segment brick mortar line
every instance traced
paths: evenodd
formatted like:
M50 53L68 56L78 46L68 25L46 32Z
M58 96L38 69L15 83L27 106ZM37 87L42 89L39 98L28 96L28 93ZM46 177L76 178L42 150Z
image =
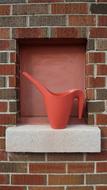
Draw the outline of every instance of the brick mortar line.
M26 163L27 165L27 163L30 164L36 164L34 165L38 164L36 165L41 164L45 164L43 165L48 164L70 164L73 162L74 163L80 164L84 164L85 162L83 161L63 161L62 163L62 161L59 163L59 161L48 161L45 163L44 161L40 161L34 160L36 161L32 161L28 160L30 161L26 160L28 161L24 160L26 161L20 161L22 160L18 161L11 160L9 158L9 161L5 160L1 161L3 163L12 163L16 164L21 163L19 164L23 163L22 164ZM107 162L107 160L96 161L95 159L95 161L93 160L90 161L86 160L86 165L87 164L90 164L96 162ZM13 153L9 153L10 155ZM18 154L18 152L15 153ZM3 139L5 138L4 136ZM65 173L68 174L70 173ZM26 154L28 154L27 152Z

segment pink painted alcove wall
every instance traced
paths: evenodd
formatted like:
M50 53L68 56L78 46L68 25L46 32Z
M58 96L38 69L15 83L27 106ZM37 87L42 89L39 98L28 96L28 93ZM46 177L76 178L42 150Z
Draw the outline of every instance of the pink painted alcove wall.
M85 46L80 44L55 44L57 43L51 44L41 44L37 43L37 44L33 43L35 44L24 44L20 46L20 69L21 71L25 71L29 73L35 78L35 77L50 90L54 92L61 92L65 91L69 89L82 89L85 93ZM20 95L21 109L20 107L21 115L21 122L24 123L47 123L48 121L44 103L43 98L42 96L34 86L27 80L23 77L21 75L20 80ZM74 118L77 116L77 108L76 101L74 105L74 110L72 114Z

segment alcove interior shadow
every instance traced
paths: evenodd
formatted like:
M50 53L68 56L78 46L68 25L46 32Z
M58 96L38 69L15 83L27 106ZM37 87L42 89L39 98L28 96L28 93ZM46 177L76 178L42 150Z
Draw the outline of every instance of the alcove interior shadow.
M32 75L35 79L35 77L50 90L54 92L63 92L69 89L81 89L85 92L85 73L86 51L86 39L19 39L17 42L19 51L18 60L18 64L20 68L20 106L20 115L18 119L18 123L25 124L42 124L49 123L42 95L38 91L32 84L21 75L21 71L25 71ZM77 114L77 102L75 99L74 103L72 115L70 116L69 123L73 123L77 124L81 123L85 123L86 108L84 110L84 114L82 119L78 121Z

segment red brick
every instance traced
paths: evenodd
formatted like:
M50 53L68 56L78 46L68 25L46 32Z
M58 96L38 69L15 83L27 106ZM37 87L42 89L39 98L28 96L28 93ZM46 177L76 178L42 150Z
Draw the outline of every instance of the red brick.
M81 16L82 15L76 16L71 16L73 15L69 16L69 25L72 26L95 26L96 22L96 20L95 16L84 15L83 17L83 15Z
M7 175L0 174L0 184L8 184L9 182L9 176Z
M4 150L5 148L5 140L4 139L0 139L0 150Z
M55 14L87 14L88 12L88 7L86 3L77 3L79 4L75 3L64 4L66 3L62 4L53 4L52 7L52 13Z
M107 139L102 139L101 144L102 150L107 150Z
M17 29L13 29L12 36L13 34L13 38L37 38L46 37L47 35L47 29L43 28L15 28Z
M0 117L0 124L16 124L16 115L14 114L2 114Z
M29 3L48 3L51 2L49 3L59 2L63 2L65 0L28 0Z
M2 161L6 161L7 159L7 153L4 151L0 151L0 163Z
M97 0L97 2L107 2L107 0Z
M25 163L19 163L5 162L0 162L0 173L26 173L27 171L27 164Z
M0 112L6 112L7 110L7 103L5 102L0 102Z
M13 5L13 14L16 15L26 15L29 14L27 15L38 14L47 14L48 12L48 4L21 4L19 5Z
M91 28L90 31L90 38L107 38L107 28Z
M24 16L4 16L6 17L1 16L0 19L0 27L25 27L27 23L26 17Z
M101 131L101 136L103 137L107 137L107 127L101 127L103 126L100 127Z
M84 28L72 28L74 27L70 28L66 28L62 27L64 28L55 28L51 29L51 36L57 38L86 38L86 29Z
M16 184L21 185L42 185L46 184L46 177L43 175L29 175L25 174L27 175L12 175L12 184L15 184L18 185Z
M51 163L46 163L42 164L44 163L37 164L33 164L33 163L29 165L29 171L32 173L64 173L65 171L65 164L58 164L60 163L57 164L53 163L55 164Z
M97 163L96 164L96 171L101 173L102 172L107 172L107 162L99 162Z
M67 189L65 190L93 190L93 187L91 186L74 186L76 187L73 186L71 187L67 187Z
M94 66L92 65L86 65L85 70L86 75L93 75L94 73Z
M88 114L88 120L87 121L88 125L93 125L94 123L94 115L92 114Z
M0 15L9 15L10 13L10 6L8 5L0 5Z
M107 16L99 16L98 19L98 25L101 26L107 26Z
M12 161L20 161L18 162L23 161L45 161L45 154L43 153L34 153L36 154L32 153L27 154L29 153L10 153L9 156L9 160Z
M43 186L41 187L29 187L29 190L64 190L64 187L50 187L52 186L45 187L47 186Z
M107 115L105 114L97 114L96 117L96 121L98 125L106 125L107 123Z
M16 52L11 52L10 55L10 61L11 63L15 63L16 61Z
M16 186L12 186L8 185L10 186L2 186L1 185L0 190L26 190L25 187Z
M83 175L49 175L49 185L76 185L83 184L84 183L84 179Z
M0 28L0 39L9 39L10 35L10 29L6 28Z
M94 90L95 89L86 89L86 96L87 100L94 100L95 99Z
M107 75L107 65L97 65L97 74L100 75Z
M88 88L101 87L105 87L105 78L103 77L97 77L95 78L91 77L87 77L86 80L86 87Z
M9 87L16 87L16 77L14 75L13 77L9 77Z
M94 172L94 164L92 163L72 163L68 164L68 172L71 173L90 173Z
M102 161L107 160L107 151L103 151L99 153L94 153L86 154L86 160L89 161Z
M107 50L107 40L105 39L97 39L96 42L96 49L102 51Z
M8 50L9 48L9 41L7 40L0 40L0 50Z
M96 186L96 190L107 190L107 186Z
M6 136L5 135L5 129L7 129L3 126L0 126L0 137Z
M14 64L10 64L8 65L0 65L0 75L15 75L16 71L16 66Z
M67 153L69 154L64 153L60 153L54 154L56 153L50 153L52 154L48 154L47 157L48 161L82 161L83 159L83 154L81 153Z
M107 184L107 174L94 174L92 175L87 175L86 178L86 184L96 184L94 185L99 184Z
M97 52L93 53L89 53L89 62L92 63L104 63L105 61L105 53L101 52Z

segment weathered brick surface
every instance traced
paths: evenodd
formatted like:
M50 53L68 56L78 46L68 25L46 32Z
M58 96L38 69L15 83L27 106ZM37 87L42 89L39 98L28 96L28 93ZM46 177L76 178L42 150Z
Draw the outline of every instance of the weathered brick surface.
M91 186L86 186L78 187L80 186L76 186L74 187L67 187L67 190L93 190L93 187Z
M16 66L12 64L13 65L10 64L8 65L0 65L0 75L15 75L16 73Z
M99 162L96 164L96 168L97 172L107 172L107 162L101 162L103 163Z
M52 7L52 13L55 14L87 14L88 13L88 9L87 4L83 3L81 4L77 3L79 4L73 3L71 4L53 4Z
M93 173L94 171L94 164L92 163L72 163L68 164L68 172L71 173Z
M100 75L107 75L107 65L97 65L97 74Z
M89 63L104 63L105 61L105 53L101 52L97 52L95 53L89 53Z
M9 182L9 175L1 174L0 175L0 184L8 184Z
M99 16L98 18L98 22L99 26L107 26L107 16Z
M46 183L46 176L42 175L31 175L25 174L27 175L12 175L11 181L12 179L12 184L21 185L45 185Z
M1 125L4 124L2 125L7 124L11 124L9 125L14 124L16 124L16 115L14 114L2 114L0 118L0 123Z
M29 171L32 173L64 173L66 171L65 168L65 164L61 164L57 163L59 164L51 163L47 163L49 164L43 163L45 164L30 164L29 167Z
M7 110L7 103L5 102L0 102L0 112L6 112Z
M48 157L47 156L48 161L78 161L83 160L83 154L81 153L67 153L69 154L60 153L54 154L56 153L52 153L47 155Z
M15 89L3 89L1 90L0 91L0 98L3 99L8 99L6 100L10 99L14 99L12 100L16 99L17 94L16 96L17 93Z
M6 78L4 77L0 77L0 87L5 87L6 85Z
M26 187L21 186L23 187L19 186L2 186L1 185L0 190L26 190Z
M23 17L19 16L19 17L14 16L10 16L8 17L0 17L0 27L21 27L22 25L22 27L26 26L26 18L24 15Z
M36 38L47 37L47 29L43 28L33 28L35 29L29 28L16 28L15 30L14 28L12 34L13 38Z
M4 162L0 162L0 172L7 173L25 173L27 170L27 164L23 163L9 163L5 162L4 164Z
M59 26L57 25L61 26L65 26L66 24L66 17L64 16L31 16L30 19L30 26Z
M23 161L36 161L34 162L41 161L45 161L45 154L41 153L36 153L38 154L34 153L10 153L9 156L9 160L12 161L20 161L18 162Z
M101 102L88 102L88 112L101 112L105 111L105 105L103 101Z
M13 14L16 15L24 15L29 14L27 15L31 15L35 14L33 15L38 14L48 14L48 5L46 4L39 4L35 5L37 4L34 4L30 5L32 4L26 5L22 4L24 5L14 5L13 8Z
M10 36L10 30L7 28L0 28L0 39L8 39Z
M96 22L96 20L95 16L91 16L87 15L83 16L84 15L80 16L81 15L77 16L71 16L73 15L69 16L69 25L72 26L95 26Z
M7 4L20 3L25 3L27 1L25 0L0 0L0 4Z
M90 8L91 13L94 14L106 14L107 12L107 4L92 4Z
M107 38L107 28L91 28L90 31L90 38Z
M98 89L97 92L97 99L104 100L106 100L107 98L107 89Z
M6 52L0 52L0 63L7 63L8 61L8 53Z
M101 174L103 175L99 174L94 174L96 175L87 175L86 178L86 183L89 184L107 184L107 174Z
M97 50L102 50L103 51L107 49L107 40L106 39L102 40L104 39L98 39L96 42L96 46Z
M0 15L9 15L10 13L10 6L8 5L0 5Z
M86 38L87 34L87 32L86 28L79 28L71 27L73 28L68 28L64 27L66 28L55 28L51 29L51 36L57 38Z
M58 185L70 185L83 184L84 183L84 179L83 175L49 175L49 185L55 185L53 184Z
M64 190L64 187L55 187L47 186L49 187L43 186L41 187L30 187L29 190Z
M95 77L97 78L89 77L91 78L87 77L86 80L86 87L89 88L103 87L105 87L105 78L103 77Z

